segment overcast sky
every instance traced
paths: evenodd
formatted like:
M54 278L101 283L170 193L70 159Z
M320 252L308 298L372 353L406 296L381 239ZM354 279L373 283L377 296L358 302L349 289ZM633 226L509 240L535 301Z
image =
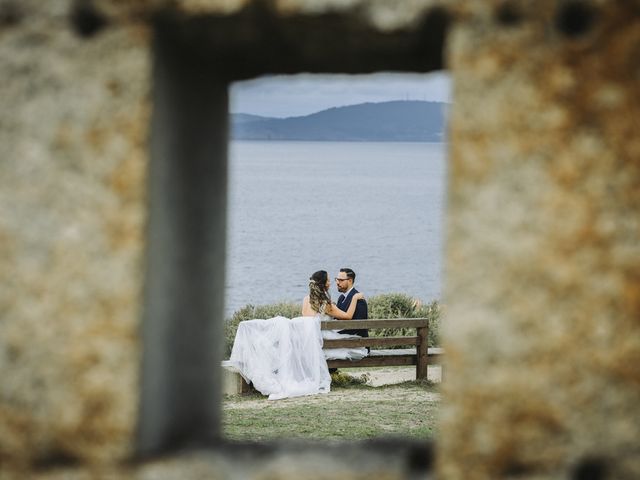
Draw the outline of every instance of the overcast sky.
M441 72L427 74L403 74L381 73L366 75L320 75L302 74L290 76L270 76L242 82L237 82L232 85L230 93L230 113L245 113L275 117L283 117L307 115L327 108L369 102L380 102L394 100L420 100L450 102L450 79L448 74Z

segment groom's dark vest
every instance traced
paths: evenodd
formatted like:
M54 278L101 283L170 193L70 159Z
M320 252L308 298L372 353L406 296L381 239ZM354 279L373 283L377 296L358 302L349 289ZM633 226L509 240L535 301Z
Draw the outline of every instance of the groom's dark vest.
M358 300L355 312L352 318L355 320L360 319L368 319L368 307L365 300ZM354 287L345 298L342 294L338 299L336 305L338 308L346 312L350 305L352 296L358 292ZM358 335L362 337L368 337L368 329L348 329L346 330L340 330L339 333Z

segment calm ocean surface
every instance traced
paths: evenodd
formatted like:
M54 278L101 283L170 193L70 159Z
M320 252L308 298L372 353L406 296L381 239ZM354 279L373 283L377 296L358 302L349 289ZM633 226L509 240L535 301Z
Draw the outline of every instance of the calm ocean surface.
M333 279L341 267L352 267L357 273L356 287L368 296L392 292L403 292L427 301L440 298L446 173L446 144L418 143L296 142L265 142L233 141L230 145L230 188L226 298L226 315L247 304L257 305L285 301L301 302L308 291L308 278L315 270L326 269ZM338 295L334 284L330 293L335 301Z

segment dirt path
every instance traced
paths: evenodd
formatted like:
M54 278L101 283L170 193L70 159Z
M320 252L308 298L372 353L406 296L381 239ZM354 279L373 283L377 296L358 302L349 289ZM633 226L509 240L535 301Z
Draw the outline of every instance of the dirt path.
M366 369L358 370L364 373L366 373L371 377L367 384L375 387L384 385L400 383L413 380L415 379L416 371L415 367L382 367L379 369ZM437 365L428 366L428 379L436 383L441 382L441 367ZM357 375L359 373L353 370L353 374Z

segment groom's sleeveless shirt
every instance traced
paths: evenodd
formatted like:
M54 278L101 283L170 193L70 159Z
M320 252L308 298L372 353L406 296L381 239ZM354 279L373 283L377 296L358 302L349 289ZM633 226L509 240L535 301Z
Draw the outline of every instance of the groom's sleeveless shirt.
M366 300L358 300L355 312L352 318L355 320L362 319L368 319L368 308ZM337 307L343 311L347 311L350 305L352 296L359 292L354 288L352 288L346 297L344 295L340 295L336 304ZM339 333L358 335L362 337L368 337L368 329L348 329L346 330L340 330Z

